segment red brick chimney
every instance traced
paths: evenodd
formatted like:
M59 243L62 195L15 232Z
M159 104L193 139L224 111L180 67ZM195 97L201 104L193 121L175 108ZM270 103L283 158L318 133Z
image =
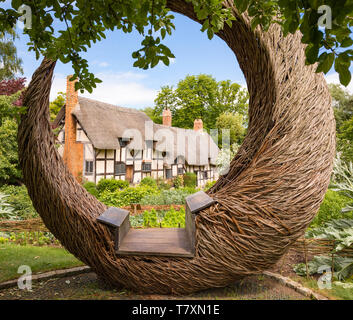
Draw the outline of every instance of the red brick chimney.
M194 122L194 130L197 131L201 131L199 132L203 131L203 123L202 119L195 119Z
M171 127L172 125L172 115L170 109L164 109L163 112L163 124L164 126L168 126Z
M75 84L77 80L71 82L69 79L73 76L68 76L67 79L66 105L65 110L65 141L63 158L64 162L67 166L76 179L80 182L82 182L83 169L84 153L84 144L76 142L76 135L77 121L71 113L72 111L78 103L78 93L75 89Z

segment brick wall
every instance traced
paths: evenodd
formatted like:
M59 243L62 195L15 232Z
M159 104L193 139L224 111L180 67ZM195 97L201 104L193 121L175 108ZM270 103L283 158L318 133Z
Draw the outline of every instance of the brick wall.
M81 182L84 168L83 169L84 155L84 144L76 142L76 132L77 122L75 118L71 113L73 109L74 109L78 102L78 93L75 89L75 81L71 82L68 80L73 76L68 76L67 79L66 105L65 116L65 141L63 159L65 163L71 172L79 182Z

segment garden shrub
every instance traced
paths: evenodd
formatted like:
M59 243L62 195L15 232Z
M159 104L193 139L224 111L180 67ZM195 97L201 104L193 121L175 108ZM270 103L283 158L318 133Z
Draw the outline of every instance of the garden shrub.
M183 177L184 185L186 187L196 187L197 181L197 175L194 173L188 172L186 173L185 173Z
M208 181L205 185L204 190L206 191L210 189L213 185L216 185L214 184L218 181Z
M143 216L143 225L146 227L158 227L159 225L157 217L157 211L154 209L153 209L149 211L144 211Z
M130 220L132 227L157 228L161 226L164 228L179 228L177 227L184 228L185 226L185 211L183 207L178 211L172 207L167 211L156 211L155 209L149 210L145 210L142 214L134 216L130 216Z
M161 223L162 227L169 228L178 228L179 226L184 229L185 225L185 209L181 208L179 211L174 209L172 206L169 211L166 212L163 219Z
M156 180L158 188L162 190L168 190L172 187L170 183L168 183L162 178L160 177Z
M159 193L148 195L142 198L140 202L143 205L157 205L184 204L185 202L185 198L189 195L195 193L195 188L179 188L181 189L167 190L163 190Z
M129 182L124 180L106 179L102 179L98 182L97 187L97 189L99 193L99 194L105 191L106 191L115 192L113 191L124 189L129 187Z
M153 187L157 187L157 183L156 180L150 177L146 177L141 180L140 185L145 186Z
M320 207L320 210L309 227L312 228L318 227L323 225L327 222L335 219L352 218L353 216L352 212L348 212L344 213L342 211L350 201L350 199L339 192L331 190L328 190L326 194L323 202Z
M99 192L98 192L96 184L93 182L88 182L84 183L83 187L91 194L96 197L98 197Z
M121 207L129 205L135 203L140 203L142 198L158 193L158 189L146 186L139 185L135 187L129 187L125 189L121 190L117 190L113 192L106 190L99 194L98 199L105 204L109 206Z
M183 187L184 183L183 178L182 176L178 176L173 179L173 184L176 189L178 189L182 187Z
M11 205L7 203L7 201L8 195L7 195L0 193L0 219L9 220L16 220L18 219Z
M5 185L0 188L0 192L8 196L6 199L6 201L13 209L17 219L22 220L38 217L38 214L34 208L31 200L28 194L26 186L22 185L23 186Z

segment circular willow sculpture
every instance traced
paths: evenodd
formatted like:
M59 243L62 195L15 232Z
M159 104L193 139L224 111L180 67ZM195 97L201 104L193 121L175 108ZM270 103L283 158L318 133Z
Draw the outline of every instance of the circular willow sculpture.
M305 48L301 43L301 33L284 37L279 26L273 25L268 32L263 32L258 28L252 32L248 15L240 15L232 8L237 19L231 28L227 26L218 34L234 52L245 76L250 94L248 135L231 165L229 173L221 178L209 192L218 202L210 208L203 210L196 220L196 254L194 258L141 257L136 256L116 257L114 244L106 227L96 222L96 218L106 210L105 206L84 190L69 172L56 150L54 138L50 125L48 108L50 91L55 62L45 59L34 75L25 95L24 103L28 108L27 114L23 116L18 135L20 160L23 170L24 180L34 205L48 228L70 252L92 268L101 278L115 286L122 286L141 292L182 294L212 287L219 287L245 276L258 273L273 266L297 239L302 235L318 210L330 180L335 149L335 125L330 97L323 75L315 73L315 66L305 66ZM196 20L192 7L182 0L168 1L168 6L173 10ZM232 6L230 1L223 4L228 7Z

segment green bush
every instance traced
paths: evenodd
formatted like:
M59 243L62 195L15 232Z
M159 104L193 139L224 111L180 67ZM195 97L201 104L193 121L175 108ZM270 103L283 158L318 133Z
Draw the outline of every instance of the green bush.
M186 173L185 173L183 177L184 185L186 187L196 187L197 181L197 175L194 173L188 172Z
M187 196L196 192L195 188L179 188L181 189L167 190L163 190L159 193L148 195L142 198L140 202L143 205L162 205L179 204L183 204L185 203L185 199Z
M0 193L0 219L11 220L16 220L18 219L11 205L7 203L7 200L8 196L4 194Z
M33 207L32 202L28 194L26 186L22 185L22 186L5 185L0 188L0 192L8 196L6 199L6 201L13 209L17 219L23 220L38 217L38 214Z
M353 216L352 212L343 213L342 210L350 201L350 199L339 192L331 190L328 190L326 194L323 202L320 207L320 209L317 215L311 224L310 228L318 227L323 225L327 222L336 219L352 218Z
M184 181L183 182L183 178L182 176L178 176L173 179L173 184L176 189L180 189L179 188L183 187Z
M159 189L163 190L167 190L171 189L172 185L171 187L171 184L166 182L163 178L159 177L157 180L157 184Z
M153 209L149 211L147 210L142 214L134 216L130 216L130 221L132 226L135 227L154 228L158 228L161 226L164 228L179 228L177 227L184 228L185 226L185 211L183 207L178 211L172 207L167 211L157 211Z
M120 207L127 206L133 203L140 203L141 199L148 196L158 193L158 189L146 186L139 185L135 187L129 187L123 190L117 190L114 192L110 192L108 189L99 194L98 199L107 205L110 206Z
M96 197L98 197L99 193L97 189L97 187L95 183L93 182L87 182L85 183L84 183L83 187L91 194Z
M208 181L205 185L204 190L206 191L210 189L217 181Z
M179 226L182 228L186 227L185 226L185 210L186 209L182 208L178 211L171 207L169 211L166 212L162 221L162 227L169 228L178 228Z
M124 180L106 179L102 179L98 182L97 187L97 189L99 193L99 194L105 191L116 192L114 191L119 190L124 189L129 187L129 182Z
M143 223L144 227L157 227L160 225L158 224L157 211L154 209L150 210L152 211L144 211L143 216Z
M142 186L157 187L157 183L156 180L150 177L146 177L142 179L140 183L141 187Z

